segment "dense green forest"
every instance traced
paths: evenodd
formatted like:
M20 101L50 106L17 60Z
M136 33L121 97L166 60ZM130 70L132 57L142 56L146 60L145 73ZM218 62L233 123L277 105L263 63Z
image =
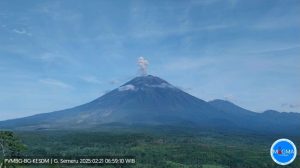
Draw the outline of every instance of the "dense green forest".
M269 154L270 146L277 139L281 136L270 136L238 133L234 134L188 130L167 130L163 129L153 130L146 129L133 131L123 130L89 131L30 131L14 132L17 136L28 148L21 153L25 157L32 156L59 156L64 157L105 156L132 156L136 159L136 164L124 165L105 165L100 167L161 167L166 168L170 167L213 168L254 168L281 167L273 162ZM286 167L300 168L300 160L298 156L293 163ZM300 137L285 137L292 139L296 145L300 143ZM69 167L71 166L53 165L44 165L44 167ZM72 166L75 167L83 167L83 165ZM21 168L27 166L17 166Z

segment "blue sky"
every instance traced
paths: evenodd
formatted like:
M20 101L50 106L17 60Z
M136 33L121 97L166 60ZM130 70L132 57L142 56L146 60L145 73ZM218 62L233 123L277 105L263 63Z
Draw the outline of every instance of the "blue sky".
M273 109L281 111L300 111L300 0L294 0L201 0L197 1L167 0L130 1L124 0L91 0L87 1L69 0L60 1L52 0L47 1L31 0L0 0L0 120L25 116L68 108L88 102L119 86L123 83L138 75L137 58L143 55L149 62L148 73L161 77L191 94L204 100L221 99L229 100L245 108L259 112L268 109Z

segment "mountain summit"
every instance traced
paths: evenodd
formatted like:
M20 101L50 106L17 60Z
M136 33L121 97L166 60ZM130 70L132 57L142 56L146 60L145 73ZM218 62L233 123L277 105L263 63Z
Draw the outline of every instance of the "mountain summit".
M276 114L256 113L239 107L228 101L218 100L207 102L193 96L183 91L164 80L158 77L150 75L146 75L137 77L104 95L88 103L72 108L54 112L40 114L23 118L4 121L0 122L0 128L13 129L25 129L29 130L44 129L80 129L101 128L103 125L115 123L130 125L161 125L184 126L190 126L205 129L212 129L232 131L250 131L266 133L285 133L283 132L296 133L300 128L300 115L295 113L291 114L278 115L278 111ZM284 124L278 126L278 120ZM278 117L283 117L283 121Z
M145 75L147 76L142 76L136 77L123 85L121 86L128 85L135 85L137 87L158 87L163 86L161 87L168 86L173 86L166 81L158 77L150 75Z
M152 88L169 88L176 89L175 87L170 84L166 81L158 77L152 76L153 75L148 75L146 76L140 76L135 78L130 81L119 87L119 91L132 90L140 90Z

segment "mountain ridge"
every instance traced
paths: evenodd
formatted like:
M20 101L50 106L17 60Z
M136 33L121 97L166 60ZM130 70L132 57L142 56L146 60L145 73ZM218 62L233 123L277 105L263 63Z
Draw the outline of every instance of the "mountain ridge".
M117 88L102 96L88 103L63 110L48 113L44 113L17 119L8 120L4 121L0 121L0 128L11 129L24 129L28 130L45 129L83 129L98 128L104 124L117 123L128 124L157 125L172 125L177 126L184 125L188 125L199 128L221 130L245 130L264 133L283 133L286 131L292 134L296 132L296 129L300 129L300 114L289 113L283 114L276 112L257 113L240 107L228 101L220 100L215 100L207 102L189 94L174 86L161 78L150 75L136 77ZM279 127L276 123L280 117L291 123ZM275 131L277 126L279 131Z

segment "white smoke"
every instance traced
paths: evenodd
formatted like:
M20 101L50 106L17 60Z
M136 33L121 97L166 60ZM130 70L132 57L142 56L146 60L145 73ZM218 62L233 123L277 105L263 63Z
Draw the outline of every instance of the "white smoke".
M142 75L147 75L147 69L149 62L143 57L139 57L138 60L139 69Z

